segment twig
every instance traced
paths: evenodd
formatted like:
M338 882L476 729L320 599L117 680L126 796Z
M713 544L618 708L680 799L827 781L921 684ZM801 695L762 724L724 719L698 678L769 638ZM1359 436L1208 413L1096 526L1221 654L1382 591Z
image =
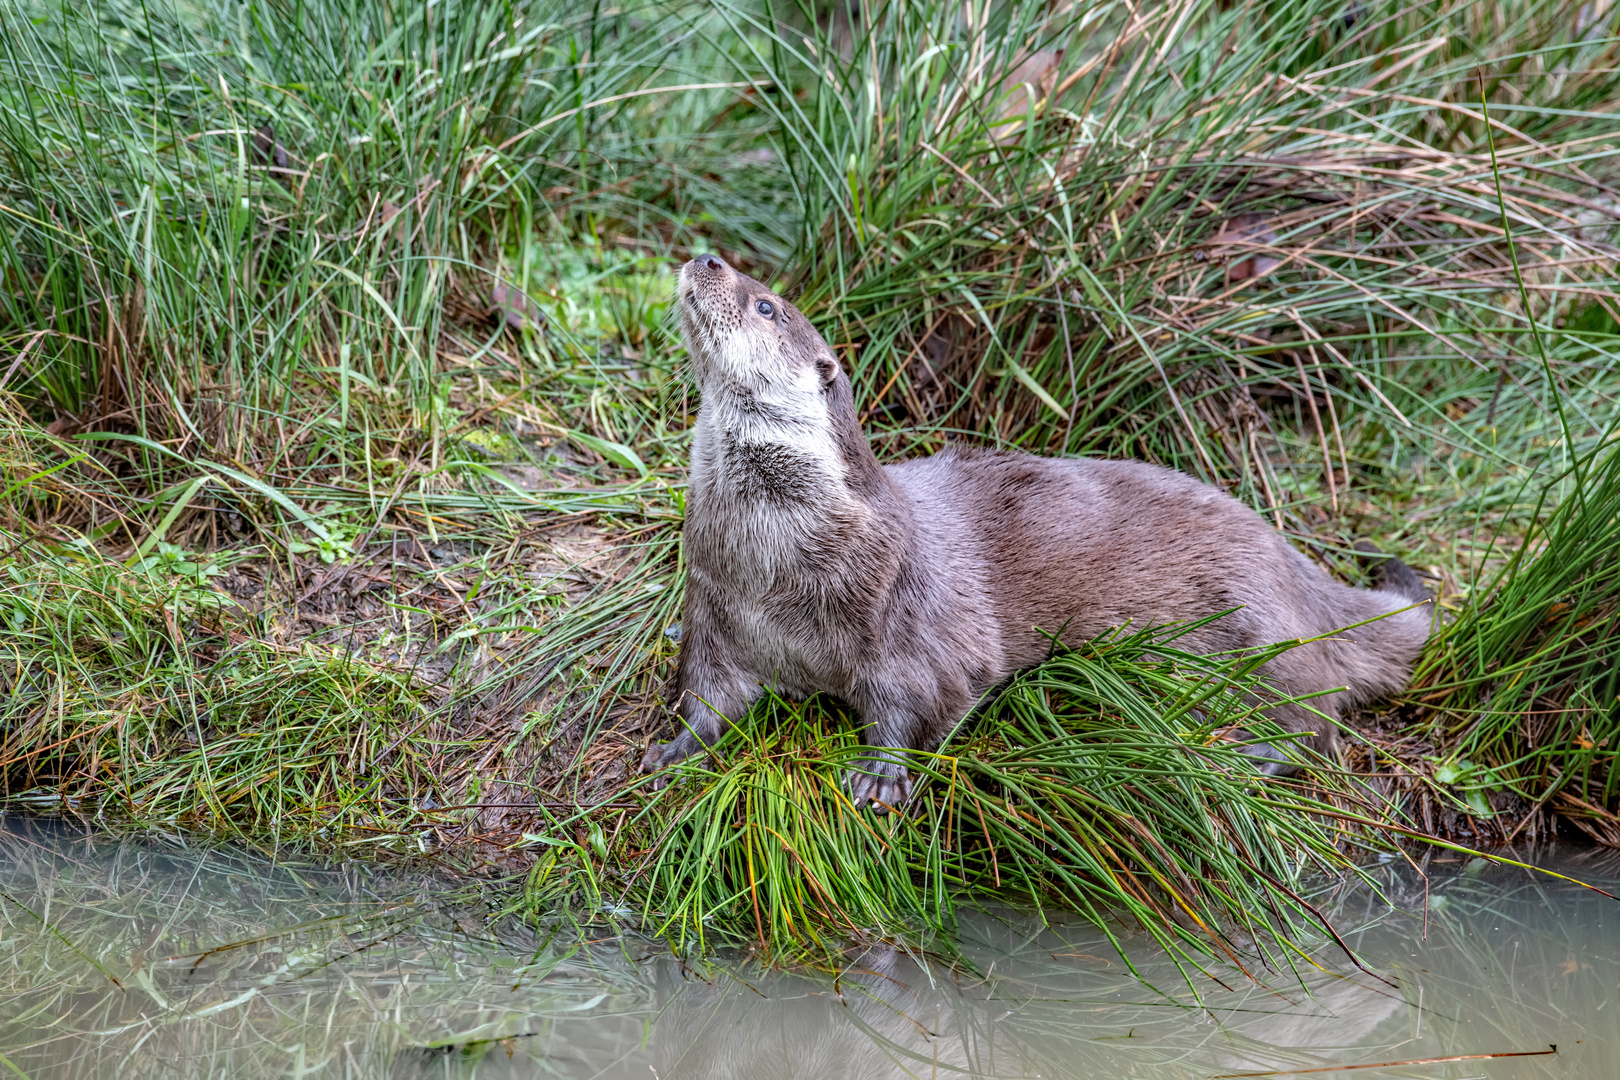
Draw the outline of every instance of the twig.
M1239 1078L1250 1078L1297 1075L1376 1068L1387 1068L1475 1060L1557 1055L1556 1044L1550 1044L1550 1049L1543 1051L1507 1052L1446 1056L1388 1062L1351 1065L1339 1065L1313 1068L1241 1073L1219 1074L1210 1080L1235 1080Z

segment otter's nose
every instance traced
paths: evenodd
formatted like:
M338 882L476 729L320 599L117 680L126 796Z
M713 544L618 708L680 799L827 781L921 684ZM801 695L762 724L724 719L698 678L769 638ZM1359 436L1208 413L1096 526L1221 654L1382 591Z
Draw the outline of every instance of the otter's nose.
M725 263L715 255L708 254L700 256L694 260L701 268L713 272L717 272L721 270L725 267Z

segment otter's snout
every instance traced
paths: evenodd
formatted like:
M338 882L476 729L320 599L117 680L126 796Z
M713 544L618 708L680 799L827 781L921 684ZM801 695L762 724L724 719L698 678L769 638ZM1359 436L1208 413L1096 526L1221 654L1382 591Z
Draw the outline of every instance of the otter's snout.
M685 301L691 302L723 288L728 292L737 273L724 260L712 254L705 254L692 259L683 265L680 272L678 290Z
M736 280L740 275L723 260L713 254L704 254L686 262L679 272L677 289L683 320L689 333L693 328L692 320L696 318L698 325L733 322L726 309L735 305Z

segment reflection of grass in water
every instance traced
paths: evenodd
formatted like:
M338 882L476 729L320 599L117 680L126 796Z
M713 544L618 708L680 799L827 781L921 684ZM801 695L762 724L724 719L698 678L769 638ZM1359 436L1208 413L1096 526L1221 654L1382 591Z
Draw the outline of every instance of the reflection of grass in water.
M1540 1049L1556 1042L1559 1055L1519 1064L1516 1072L1493 1072L1492 1076L1557 1077L1611 1077L1620 1054L1620 1018L1610 1013L1615 987L1620 985L1620 903L1572 884L1481 860L1460 859L1428 863L1431 879L1430 904L1424 925L1421 892L1410 876L1405 876L1403 903L1409 910L1398 926L1407 936L1426 933L1422 953L1393 974L1410 984L1421 984L1429 1001L1450 1002L1417 1020L1431 1053ZM1573 856L1568 848L1551 847L1532 854L1560 861L1560 871L1620 893L1620 852L1596 848Z
M1101 965L1106 954L1064 958L1039 940L1023 942L996 991L1009 1009L1000 1023L1018 1030L1028 1063L1050 1077L1093 1055L1104 1041L1125 1058L1167 1065L1167 1075L1203 1078L1214 1072L1303 1068L1559 1046L1559 1055L1492 1066L1491 1076L1607 1079L1620 1052L1620 1022L1599 1011L1620 982L1620 903L1576 885L1485 860L1443 855L1421 862L1427 881L1402 859L1368 871L1377 892L1359 884L1336 884L1315 899L1377 973L1369 979L1326 951L1317 952L1322 970L1304 969L1300 985L1206 987L1198 1001L1161 999L1131 1009L1107 1007L1073 994L1075 967ZM1618 891L1620 854L1601 850L1575 854L1568 847L1546 847L1519 857ZM1479 1076L1477 1061L1450 1073L1431 1067L1412 1076ZM1126 1075L1117 1061L1097 1075Z
M480 1033L534 1029L606 995L646 998L635 966L601 962L601 946L559 945L513 919L487 925L479 916L476 889L451 890L350 866L337 870L267 862L255 856L139 841L72 841L55 824L21 829L10 819L0 836L1 886L58 931L44 934L21 908L0 899L0 1041L11 1061L30 1076L59 1069L78 1075L174 1075L278 1074L289 1061L311 1067L338 1052L374 1070L432 1040L455 1042ZM515 1000L513 985L529 988Z
M12 905L0 900L0 1047L27 1075L284 1075L289 1066L377 1075L531 1076L542 1067L587 1076L616 1061L625 1076L706 1077L789 1075L792 1064L836 1051L858 1060L892 1059L896 1077L931 1065L983 1075L1196 1077L1216 1072L1371 1060L1417 1033L1405 1054L1520 1048L1558 1018L1560 995L1608 993L1620 965L1583 931L1596 894L1550 892L1544 883L1508 869L1432 862L1428 937L1415 972L1403 960L1423 928L1418 914L1391 917L1364 889L1339 887L1315 898L1342 928L1375 914L1357 942L1398 986L1360 976L1329 951L1296 983L1156 995L1128 971L1089 923L1036 932L1025 920L970 913L961 922L968 968L926 972L892 949L853 956L841 980L720 966L692 970L667 961L638 964L622 942L562 940L512 920L488 920L477 893L351 867L331 871L155 842L70 840L50 824L2 835L3 886L121 982L122 989ZM1422 881L1397 864L1372 871L1382 890L1405 906L1422 902ZM1125 941L1148 980L1174 986L1174 965L1137 936ZM1617 868L1590 863L1579 874L1598 880ZM1410 1006L1421 984L1427 997L1421 1022ZM1544 1062L1516 1075L1563 1075ZM764 1072L725 1071L765 1061L778 1067ZM1518 945L1482 930L1498 926L1518 936Z

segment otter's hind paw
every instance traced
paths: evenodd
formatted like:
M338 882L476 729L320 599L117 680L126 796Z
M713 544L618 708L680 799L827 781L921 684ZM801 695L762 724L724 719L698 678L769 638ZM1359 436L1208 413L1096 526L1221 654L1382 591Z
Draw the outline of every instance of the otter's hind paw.
M1373 581L1376 588L1398 594L1418 603L1432 602L1435 596L1419 573L1399 558L1386 555L1374 544L1364 540L1355 543L1353 547L1363 561L1371 564Z
M892 809L896 810L910 799L912 791L912 780L906 767L899 762L888 758L864 758L856 762L845 774L845 779L852 801L858 809L870 805L875 812L883 813Z

